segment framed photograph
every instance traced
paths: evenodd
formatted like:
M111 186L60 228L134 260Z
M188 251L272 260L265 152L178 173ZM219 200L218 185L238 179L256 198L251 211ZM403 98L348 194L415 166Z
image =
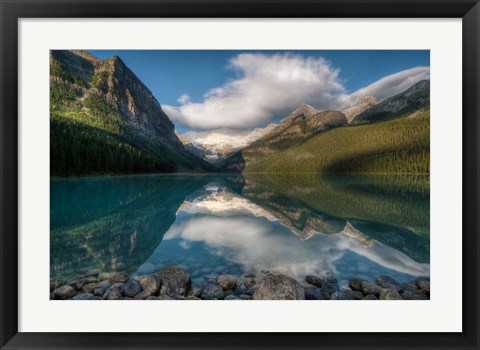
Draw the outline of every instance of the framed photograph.
M161 1L1 1L1 202L0 349L132 348L285 349L478 349L478 274L479 24L480 6L476 0L374 1Z

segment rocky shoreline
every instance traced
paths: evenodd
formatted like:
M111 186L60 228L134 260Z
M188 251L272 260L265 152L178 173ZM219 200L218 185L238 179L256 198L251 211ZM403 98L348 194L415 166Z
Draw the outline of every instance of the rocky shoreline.
M193 285L190 277L185 270L175 265L167 265L157 272L152 274L138 276L129 274L125 272L103 272L98 269L87 271L83 276L66 281L50 282L50 300L57 300L430 300L430 277L422 277L403 284L389 276L379 276L374 282L359 278L350 278L348 287L338 289L336 277L330 276L324 276L306 275L303 284L291 277L281 274L275 274L264 269L258 274L246 273L241 276L236 276L228 274L205 276L205 283Z

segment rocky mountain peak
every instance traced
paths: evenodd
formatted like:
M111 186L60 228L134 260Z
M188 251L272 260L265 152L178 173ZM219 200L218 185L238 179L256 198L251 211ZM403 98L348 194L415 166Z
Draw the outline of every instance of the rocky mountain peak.
M371 96L366 96L362 98L355 104L355 105L349 108L342 111L345 115L349 123L358 115L365 111L366 110L378 104L378 100L375 97Z
M282 120L277 127L273 129L271 133L274 134L278 133L286 129L292 125L292 124L301 119L305 120L311 117L320 112L313 107L303 102L298 108L294 110L291 114Z
M303 103L290 115L292 116L297 115L304 114L305 117L308 118L314 115L319 112L318 110L311 106L305 103Z
M394 118L403 115L411 114L429 105L430 101L430 80L423 80L418 82L406 90L379 103L372 107L367 109L359 114L350 119L351 123L355 123L374 122Z
M92 62L96 62L100 60L95 56L88 52L83 50L70 50L70 52L76 55L88 60Z

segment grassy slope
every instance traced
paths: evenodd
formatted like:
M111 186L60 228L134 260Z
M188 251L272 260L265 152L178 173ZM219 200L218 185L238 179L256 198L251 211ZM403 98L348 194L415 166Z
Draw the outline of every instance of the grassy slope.
M63 66L59 62L54 60L51 65L51 73L62 80L52 79L50 87L50 108L51 176L60 176L95 174L167 172L172 172L178 170L191 170L195 168L195 163L182 154L168 147L147 140L132 133L126 124L101 97L95 96L79 99L76 89L88 87L87 83ZM99 77L95 74L89 84L93 85L98 84Z
M297 173L429 173L430 114L429 110L425 110L412 117L406 117L373 124L335 128L312 137L302 144L290 148L285 151L268 156L253 164L247 164L245 172Z

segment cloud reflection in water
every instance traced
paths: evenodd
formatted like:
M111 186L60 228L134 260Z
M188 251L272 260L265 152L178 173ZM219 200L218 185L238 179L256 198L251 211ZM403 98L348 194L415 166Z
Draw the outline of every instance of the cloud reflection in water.
M242 267L243 271L257 271L261 269L285 273L299 279L310 273L322 274L329 272L343 280L356 276L373 277L369 274L381 274L418 276L429 275L429 263L418 263L403 253L365 236L348 222L343 230L336 234L327 234L316 232L308 239L302 240L286 225L277 220L273 215L258 205L222 187L211 184L205 187L205 191L197 197L183 204L177 213L177 219L164 236L163 241L150 259L157 260L163 252L162 245L175 242L183 248L185 255L195 255L189 249L199 249L199 244L212 257L218 257Z

